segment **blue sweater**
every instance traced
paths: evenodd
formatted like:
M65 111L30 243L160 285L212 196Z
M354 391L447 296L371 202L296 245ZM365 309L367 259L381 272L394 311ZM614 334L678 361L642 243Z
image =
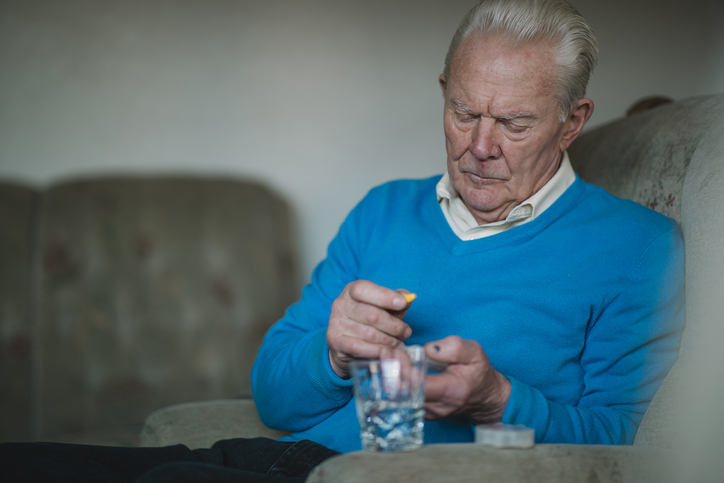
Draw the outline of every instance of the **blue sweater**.
M677 357L683 323L683 242L676 222L630 201L620 200L578 178L550 208L531 222L490 237L462 242L449 227L437 202L435 188L440 176L424 180L391 182L372 190L350 214L328 248L328 256L315 270L300 299L267 334L252 371L253 392L261 418L268 426L293 431L291 439L309 439L344 453L362 448L350 380L343 380L330 369L326 331L332 303L350 281L365 279L393 289L404 288L419 295L404 317L414 332L406 344L422 344L454 334L480 343L494 367L512 382L512 390L502 421L534 427L537 442L560 443L630 444L655 392ZM474 440L473 426L460 418L425 423L425 443L464 442Z

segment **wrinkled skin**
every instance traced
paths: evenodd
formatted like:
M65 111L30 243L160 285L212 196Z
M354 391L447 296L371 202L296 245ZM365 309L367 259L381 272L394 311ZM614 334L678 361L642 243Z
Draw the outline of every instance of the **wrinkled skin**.
M478 223L483 224L505 219L512 209L540 189L556 173L563 153L580 133L593 111L593 101L583 98L576 103L564 122L559 121L560 107L553 94L554 57L551 46L541 43L512 49L496 39L472 36L463 42L453 58L449 79L441 75L440 84L445 98L444 119L448 172L453 185ZM443 373L428 376L426 382L426 418L435 420L453 415L462 416L476 424L496 422L502 418L511 390L510 382L491 365L485 352L478 342L451 336L425 344L426 355L432 360L449 364ZM395 291L367 281L357 281L349 284L333 305L327 333L331 366L340 377L349 378L349 363L356 358L376 358L389 355L411 335L412 329L402 320L408 305L403 296L404 290Z

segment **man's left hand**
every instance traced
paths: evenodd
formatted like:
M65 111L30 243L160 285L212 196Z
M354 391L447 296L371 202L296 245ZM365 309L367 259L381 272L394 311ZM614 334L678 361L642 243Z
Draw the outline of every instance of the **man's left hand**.
M451 416L462 416L474 424L484 424L497 422L501 420L510 394L511 384L503 375L493 368L479 343L471 340L465 340L457 336L450 336L444 339L426 344L425 349L427 356L432 360L448 364L448 368L442 374L431 374L427 376L425 384L426 402L425 400L426 419L435 420Z

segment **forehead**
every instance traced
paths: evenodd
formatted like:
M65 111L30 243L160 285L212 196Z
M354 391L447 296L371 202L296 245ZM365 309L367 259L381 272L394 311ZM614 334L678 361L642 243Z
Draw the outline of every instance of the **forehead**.
M482 108L484 104L491 108L495 107L512 109L535 108L541 109L556 102L553 98L555 65L554 47L547 43L535 43L514 48L498 39L471 35L459 47L453 58L446 90L450 97L462 100L466 105L476 108Z

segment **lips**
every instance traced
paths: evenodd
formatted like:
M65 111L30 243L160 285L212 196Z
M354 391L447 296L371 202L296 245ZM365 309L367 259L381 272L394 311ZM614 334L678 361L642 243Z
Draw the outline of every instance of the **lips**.
M466 172L462 172L467 175L476 179L483 179L498 180L501 179L495 176L494 176L482 174L472 173L474 172L464 171Z
M472 183L477 184L489 184L497 182L503 181L503 179L499 177L493 175L487 174L481 174L475 173L468 171L463 171L462 174L469 179Z

